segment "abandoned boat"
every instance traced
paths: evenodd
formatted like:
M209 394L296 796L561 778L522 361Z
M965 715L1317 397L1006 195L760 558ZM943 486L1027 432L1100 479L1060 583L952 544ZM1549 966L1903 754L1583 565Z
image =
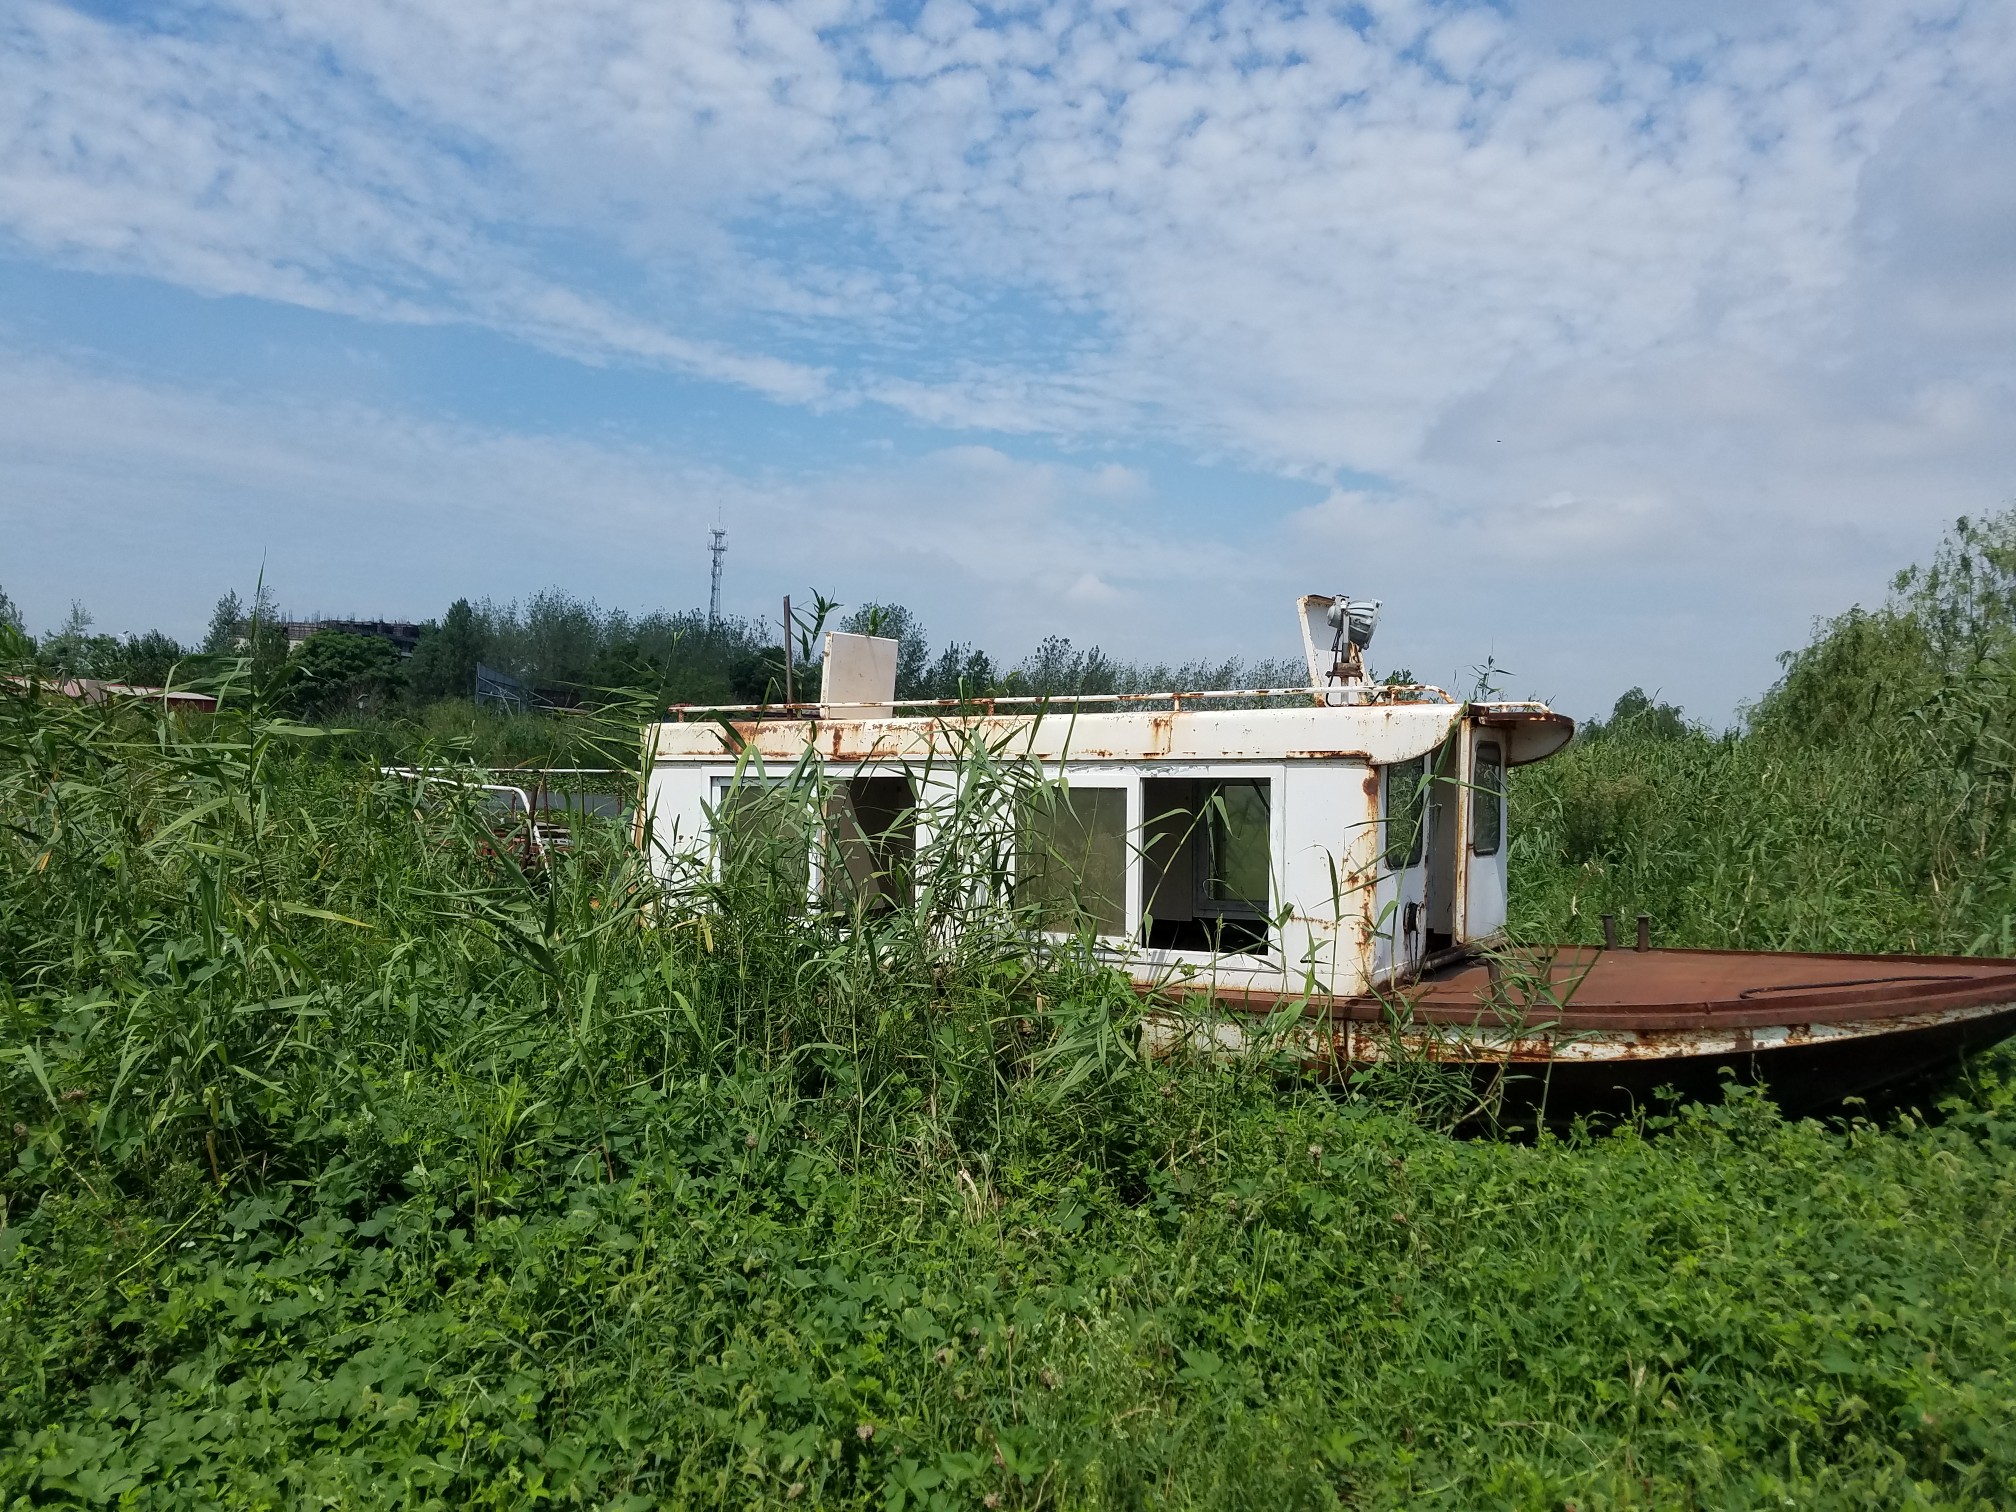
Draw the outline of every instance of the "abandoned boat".
M1007 862L993 874L1043 931L1084 941L1150 997L1149 1042L1241 1048L1261 1036L1339 1075L1396 1055L1456 1062L1549 1116L1638 1105L1663 1087L1698 1096L1727 1075L1763 1083L1789 1112L1874 1097L2016 1032L2016 961L1651 949L1642 920L1634 948L1509 949L1506 772L1562 750L1575 725L1537 701L1458 700L1433 687L1372 682L1362 659L1376 627L1377 603L1312 594L1299 601L1307 687L902 704L895 697L896 641L828 633L817 705L680 708L647 732L646 823L661 870L729 867L738 854L784 852L809 905L836 909L909 903L919 858L954 824L969 824L974 763L1013 764L1039 780L993 787Z

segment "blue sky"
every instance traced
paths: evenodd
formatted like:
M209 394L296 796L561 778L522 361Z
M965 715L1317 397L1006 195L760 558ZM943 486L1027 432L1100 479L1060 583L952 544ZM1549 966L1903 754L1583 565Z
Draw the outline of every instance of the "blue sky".
M0 581L40 629L81 599L104 628L197 631L216 595L261 571L295 611L428 616L459 594L513 598L551 582L632 609L701 601L708 525L728 526L730 606L761 614L784 592L905 601L933 631L1015 654L1049 632L1136 656L1291 653L1295 593L1344 590L1389 604L1374 660L1444 680L1493 655L1516 685L1586 715L1642 683L1717 721L1770 681L1774 654L1932 548L1943 522L2016 497L2016 5L2001 3L1508 4L875 6L848 0L502 3L282 0L72 6L15 0L0 24Z

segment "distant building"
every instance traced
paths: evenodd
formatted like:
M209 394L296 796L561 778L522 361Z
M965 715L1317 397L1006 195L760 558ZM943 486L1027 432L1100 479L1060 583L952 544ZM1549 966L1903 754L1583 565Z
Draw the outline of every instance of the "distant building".
M211 712L218 707L216 695L185 690L174 690L94 679L60 678L46 680L10 675L4 680L11 686L22 689L36 688L44 692L99 705L117 698L151 701L173 711Z
M422 627L416 623L366 620L321 619L306 621L289 621L285 626L290 654L319 630L383 639L391 643L403 659L412 655L420 637Z

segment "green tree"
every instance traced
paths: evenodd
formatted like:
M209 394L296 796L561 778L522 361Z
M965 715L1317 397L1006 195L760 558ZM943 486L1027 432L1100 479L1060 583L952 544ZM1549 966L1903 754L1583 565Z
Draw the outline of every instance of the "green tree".
M1907 614L1916 621L1948 670L1962 670L1984 660L2016 639L2016 506L1982 520L1960 516L1942 540L1929 567L1914 566L1898 574L1893 581L1890 612Z
M25 624L18 608L2 587L0 589L0 629L10 630L19 635L25 635Z
M1034 694L1053 695L1111 692L1115 690L1124 671L1096 646L1080 652L1066 636L1049 635L1014 670L1013 676L1022 689Z
M485 653L485 639L471 603L465 598L455 600L440 623L426 626L406 670L408 684L416 696L430 700L473 697L476 667Z
M332 631L318 631L304 642L289 661L278 685L281 702L303 715L325 714L385 700L398 692L404 681L399 654L390 642L373 636L361 636Z
M158 630L151 630L140 634L128 636L118 652L118 670L121 678L133 684L143 686L161 686L167 683L176 666L189 653L174 638Z
M261 579L248 606L235 591L225 593L215 605L202 647L204 653L248 657L255 674L263 678L277 674L287 661L288 647L284 618L274 594Z
M40 641L38 659L43 666L58 677L105 678L118 675L119 644L115 636L90 634L94 618L80 601L73 600L64 624Z
M778 703L784 698L785 662L783 646L779 645L745 652L729 664L728 677L731 692L738 701L750 703Z
M1597 722L1590 734L1627 735L1655 739L1677 739L1689 733L1683 711L1676 705L1656 701L1656 695L1649 695L1640 687L1634 687L1618 697L1608 721Z
M228 591L216 603L201 648L205 653L222 654L235 650L243 633L244 609L236 591Z
M925 672L915 696L933 698L981 697L995 691L1000 680L993 662L986 652L970 644L951 642L944 647Z

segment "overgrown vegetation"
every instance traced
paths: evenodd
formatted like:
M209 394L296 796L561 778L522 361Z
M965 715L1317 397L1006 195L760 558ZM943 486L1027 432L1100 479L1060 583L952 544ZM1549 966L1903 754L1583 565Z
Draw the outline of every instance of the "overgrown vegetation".
M1992 1061L1928 1120L1789 1124L1752 1093L1607 1131L1521 1143L1449 1138L1402 1079L1324 1091L1263 1062L1144 1064L1132 1055L1132 994L1070 952L1038 959L999 915L939 929L996 840L980 830L919 856L919 909L810 918L758 866L660 895L622 835L586 826L575 849L528 873L471 795L380 776L360 737L318 737L262 704L180 724L142 707L81 705L0 686L0 1110L15 1147L0 1198L0 1493L13 1505L1164 1507L1994 1507L2016 1498L2016 1287L2010 1269L2016 1091ZM1528 928L1591 934L1597 910L1650 908L1673 943L1989 947L2007 841L2005 635L1935 635L1954 576L1905 580L1892 606L1828 626L1736 736L1620 721L1515 784L1514 860ZM402 752L417 767L463 760L468 748L429 741ZM975 780L1027 781L1006 762Z
M1718 947L2016 954L2016 521L2015 512L1983 522L1961 520L1929 568L1902 572L1882 609L1854 609L1821 626L1809 647L1783 657L1783 678L1749 711L1742 729L1718 734L1686 725L1677 710L1632 690L1613 717L1561 757L1522 773L1514 791L1515 901L1532 937L1595 942L1601 913L1652 913L1662 942Z
M63 625L28 643L35 669L47 677L106 680L150 687L206 683L244 668L270 698L300 716L422 722L438 704L470 705L480 664L518 681L527 704L572 709L631 703L782 702L787 689L783 623L729 616L713 622L700 610L631 614L552 587L533 594L523 604L457 599L441 618L418 625L418 642L402 660L387 639L330 625L289 646L288 620L275 593L262 581L248 599L229 591L218 600L201 645L186 648L159 630L121 637L92 633L93 616L76 602ZM1123 662L1054 634L1018 662L1000 661L972 644L952 640L935 651L919 618L901 605L869 603L840 616L842 606L815 594L789 626L800 696L816 694L822 629L835 628L899 640L898 695L915 700L1018 694L1109 693L1300 684L1299 661L1228 659L1177 665ZM0 590L0 625L25 635L18 610Z

